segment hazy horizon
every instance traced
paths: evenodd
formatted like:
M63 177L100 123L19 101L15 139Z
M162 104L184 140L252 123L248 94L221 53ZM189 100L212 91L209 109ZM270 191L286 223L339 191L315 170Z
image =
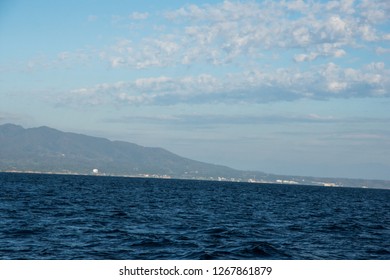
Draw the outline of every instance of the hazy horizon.
M390 2L386 1L173 1L108 1L37 1L17 0L0 2L0 124L13 123L28 128L46 125L59 130L131 142L145 146L162 147L181 156L205 162L224 165L242 170L255 170L277 174L390 180Z

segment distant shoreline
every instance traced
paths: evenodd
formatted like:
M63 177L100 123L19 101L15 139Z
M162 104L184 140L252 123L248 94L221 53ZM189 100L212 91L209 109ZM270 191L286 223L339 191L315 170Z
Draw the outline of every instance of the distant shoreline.
M373 189L390 190L390 181L389 183L389 187L348 186L349 185L335 185L331 183L320 182L308 183L297 183L299 182L290 183L283 180L269 181L235 180L221 180L209 178L197 178L175 177L171 177L155 175L145 174L134 175L120 174L108 174L102 173L96 174L92 172L90 173L65 172L43 171L31 171L11 170L1 171L0 169L0 173L15 174L58 175L80 176L103 177L133 178L145 179L184 180L222 182L240 183L255 184L267 184L278 185L301 186L326 187L327 188L346 188L369 189ZM358 179L344 179L347 180L360 180ZM379 180L368 180L371 181L381 181ZM382 182L388 182L387 180Z
M352 187L390 189L390 180L379 180L344 178L337 177L329 178L317 176L307 176L274 174L260 171L238 170L222 165L201 162L180 156L162 148L154 148L141 146L130 142L113 141L103 138L68 132L64 132L48 127L25 129L21 126L10 124L0 125L0 133L3 139L0 148L0 170L13 173L79 175L94 176L113 176L139 178L184 179L210 181L243 182L256 183L298 185L310 185L328 187Z

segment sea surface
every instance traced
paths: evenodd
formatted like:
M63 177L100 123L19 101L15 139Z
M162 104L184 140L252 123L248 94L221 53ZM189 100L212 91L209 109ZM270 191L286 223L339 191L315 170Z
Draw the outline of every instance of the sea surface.
M182 180L87 176L0 173L0 259L162 259L368 259L390 259L390 190L261 184Z

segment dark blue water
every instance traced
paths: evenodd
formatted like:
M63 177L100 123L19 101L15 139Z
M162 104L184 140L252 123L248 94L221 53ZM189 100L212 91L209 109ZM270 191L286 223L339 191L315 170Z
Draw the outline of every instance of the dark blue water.
M7 259L390 259L390 190L335 188L199 181L79 176L24 174L10 174L0 173L0 259Z

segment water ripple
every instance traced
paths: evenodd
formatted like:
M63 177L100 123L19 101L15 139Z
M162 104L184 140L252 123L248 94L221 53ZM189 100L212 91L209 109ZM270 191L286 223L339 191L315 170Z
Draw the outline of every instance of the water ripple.
M385 190L327 188L303 186L284 186L237 183L104 177L25 174L0 174L0 255L2 259L390 259L390 192Z

